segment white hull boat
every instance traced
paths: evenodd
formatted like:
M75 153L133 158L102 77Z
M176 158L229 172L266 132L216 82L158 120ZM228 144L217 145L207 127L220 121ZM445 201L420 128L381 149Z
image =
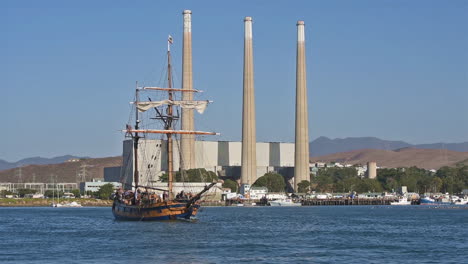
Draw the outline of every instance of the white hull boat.
M290 199L280 199L282 200L277 200L271 201L269 202L270 206L287 206L291 207L302 206L302 204L298 202L294 202Z
M411 201L408 201L407 197L404 197L400 198L398 202L392 202L389 204L394 205L411 205Z
M82 207L82 205L76 202L72 202L70 203L66 203L62 204L58 203L56 204L54 203L50 206L55 207Z
M466 198L459 198L455 200L453 200L453 204L458 205L468 205L468 198L464 197Z

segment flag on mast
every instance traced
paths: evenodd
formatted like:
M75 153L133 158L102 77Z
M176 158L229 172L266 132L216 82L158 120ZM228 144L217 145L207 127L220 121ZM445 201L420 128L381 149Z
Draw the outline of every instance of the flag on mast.
M169 52L170 50L170 45L173 44L173 39L171 35L169 35L168 38L168 45L167 46Z

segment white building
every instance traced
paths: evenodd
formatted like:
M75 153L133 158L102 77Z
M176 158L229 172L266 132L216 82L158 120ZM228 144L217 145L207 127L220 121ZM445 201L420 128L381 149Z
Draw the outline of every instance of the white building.
M252 187L250 188L249 197L251 199L261 199L261 198L266 196L268 192L268 188L266 187Z
M367 170L367 166L358 166L360 167L356 167L357 173L358 176L360 177L364 177L366 174Z
M268 200L285 199L287 198L287 195L284 193L268 193L266 196L266 197Z
M94 180L91 182L81 182L80 185L80 192L84 193L91 192L98 192L102 185L108 184L110 183L114 185L114 189L121 187L121 183L117 182L112 182L98 181L94 181Z

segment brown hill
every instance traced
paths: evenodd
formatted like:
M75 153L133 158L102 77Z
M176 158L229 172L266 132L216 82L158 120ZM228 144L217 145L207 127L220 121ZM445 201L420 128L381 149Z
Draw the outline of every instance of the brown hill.
M311 158L311 161L334 162L332 161L348 164L364 164L370 161L376 161L379 167L406 167L415 166L428 169L437 169L443 166L453 166L461 162L468 163L468 152L461 152L433 149L426 149L405 148L397 150L386 150L366 149L337 153L329 155ZM74 162L66 162L58 164L40 165L30 165L21 167L22 182L32 182L35 174L35 182L51 182L51 175L56 175L59 182L67 182L72 183L77 182L77 174L82 172L82 166L87 164L86 180L89 181L93 178L103 178L104 167L120 166L122 157L113 157L89 159L84 159ZM18 168L0 171L0 182L18 182L20 173Z
M459 152L446 150L432 149L403 148L398 150L387 150L365 149L338 153L317 157L311 158L311 161L315 162L319 161L326 162L338 162L346 164L365 164L369 161L376 161L378 166L391 168L416 166L421 168L430 169L437 169L443 166L454 166L458 163L468 161L468 152Z
M74 162L66 162L58 164L38 165L29 165L21 167L22 182L33 182L33 178L35 177L35 182L51 182L51 175L57 175L57 182L65 182L72 183L77 182L77 176L82 170L82 166L86 164L86 180L89 181L93 178L103 178L104 168L105 167L121 166L121 156L113 157L88 159L84 159ZM0 171L0 182L13 182L15 183L19 181L20 169L18 168L17 168Z

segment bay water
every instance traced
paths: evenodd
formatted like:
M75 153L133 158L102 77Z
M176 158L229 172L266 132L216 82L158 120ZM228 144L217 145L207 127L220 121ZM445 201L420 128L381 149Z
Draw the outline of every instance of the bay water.
M161 222L135 222L115 221L110 208L0 208L0 263L215 263L468 263L468 206L321 206L314 207L203 207L194 222L177 221Z

